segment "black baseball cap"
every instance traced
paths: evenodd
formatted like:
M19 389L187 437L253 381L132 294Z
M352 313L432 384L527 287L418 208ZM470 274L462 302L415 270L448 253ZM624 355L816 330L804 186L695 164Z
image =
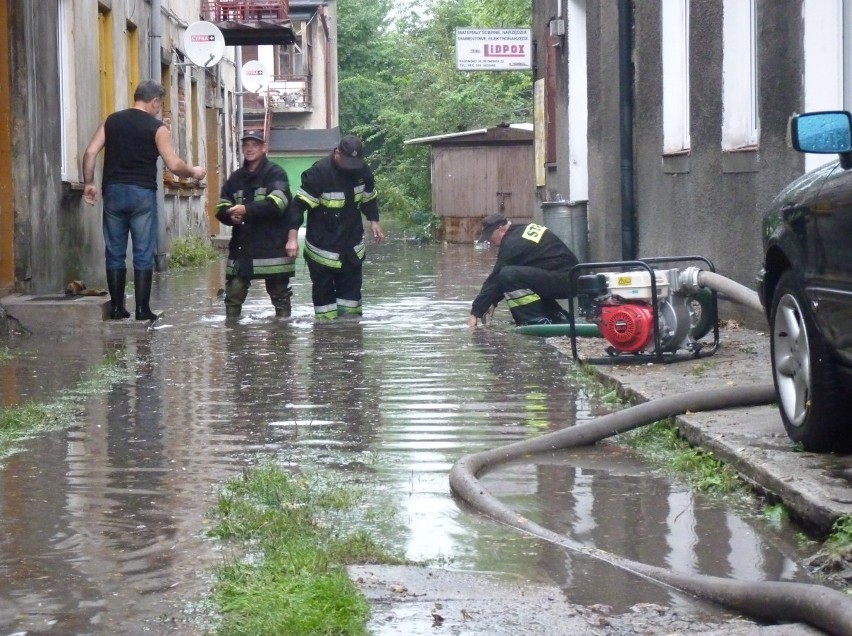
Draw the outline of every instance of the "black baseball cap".
M249 130L245 131L241 137L241 141L244 141L250 139L265 143L263 132L258 130Z
M363 157L363 142L356 136L349 135L343 137L338 144L337 149L339 151L338 160L341 167L346 170L357 170L362 168L365 164Z
M507 217L499 213L493 213L483 219L481 223L482 227L478 240L479 243L489 241L492 233L496 229L507 223L508 221Z

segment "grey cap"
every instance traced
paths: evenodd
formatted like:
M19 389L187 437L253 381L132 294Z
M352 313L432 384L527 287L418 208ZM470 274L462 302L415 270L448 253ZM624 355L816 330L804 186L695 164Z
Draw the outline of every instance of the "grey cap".
M481 223L482 227L478 240L478 242L485 242L490 240L490 237L494 230L508 222L507 217L499 213L493 213L483 219Z

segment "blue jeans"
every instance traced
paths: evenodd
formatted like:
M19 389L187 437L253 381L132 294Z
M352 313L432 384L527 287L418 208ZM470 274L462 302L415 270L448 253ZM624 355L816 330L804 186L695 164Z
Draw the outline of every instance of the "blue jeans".
M137 270L153 270L157 235L157 208L156 191L138 186L123 184L108 184L103 189L103 232L105 244L105 253L106 269L125 269L128 235L132 239L133 259L133 267Z

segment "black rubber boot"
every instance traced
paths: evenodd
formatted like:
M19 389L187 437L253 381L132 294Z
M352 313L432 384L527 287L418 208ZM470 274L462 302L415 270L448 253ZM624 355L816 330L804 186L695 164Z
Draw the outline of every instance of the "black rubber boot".
M107 269L106 272L107 283L110 296L110 319L113 320L130 318L130 314L125 307L125 303L126 269Z
M134 270L135 300L135 320L148 320L152 321L156 320L160 317L151 311L149 306L151 289L153 276L153 270Z

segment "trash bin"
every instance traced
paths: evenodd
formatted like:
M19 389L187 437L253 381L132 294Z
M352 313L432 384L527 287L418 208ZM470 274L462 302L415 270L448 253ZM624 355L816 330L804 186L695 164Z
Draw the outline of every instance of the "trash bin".
M580 263L588 262L588 226L587 209L585 203L575 203L564 201L542 203L543 224L557 235L572 251L577 257Z

